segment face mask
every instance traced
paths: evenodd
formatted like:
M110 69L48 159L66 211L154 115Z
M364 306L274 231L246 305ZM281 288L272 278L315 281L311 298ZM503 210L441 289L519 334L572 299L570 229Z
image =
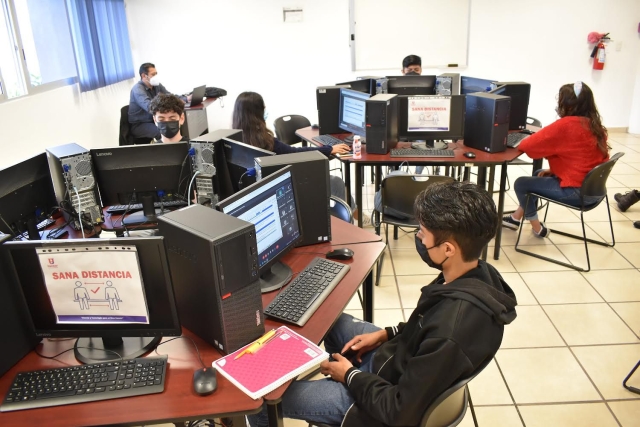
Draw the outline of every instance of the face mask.
M156 124L162 135L170 139L177 135L180 129L179 121L166 121L162 122L157 122Z
M155 75L149 79L149 83L153 86L156 86L160 85L160 80L157 74Z
M264 120L266 121L268 118L269 114L267 110L265 110L263 116Z
M428 251L429 250L436 247L441 245L443 243L428 248L423 244L420 238L416 234L415 239L415 243L417 251L424 262L430 267L442 271L444 262L449 258L447 256L441 263L437 264L430 258Z
M407 76L416 76L421 75L418 72L414 71L410 71L404 74Z

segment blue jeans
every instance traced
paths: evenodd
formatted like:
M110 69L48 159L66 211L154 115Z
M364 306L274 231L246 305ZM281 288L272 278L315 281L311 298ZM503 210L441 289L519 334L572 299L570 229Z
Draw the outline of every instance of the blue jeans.
M311 381L302 380L293 382L282 397L282 411L284 417L334 425L340 425L347 411L354 402L353 398L345 384L327 378L319 380ZM348 314L342 314L329 332L325 339L325 348L328 353L339 353L347 342L357 335L376 331L381 329L369 323L359 320ZM251 427L268 427L266 402L261 412L247 417ZM371 372L374 350L363 355L360 370L364 372Z
M540 170L534 172L533 177L521 177L516 180L514 184L514 188L520 207L523 207L525 212L524 217L527 220L538 220L537 205L537 197L529 197L529 203L526 204L527 192L533 192L549 198L549 199L577 207L581 207L580 187L560 187L560 181L556 176L542 177L537 176ZM585 200L585 206L593 205L599 202L601 198L595 197L587 197Z

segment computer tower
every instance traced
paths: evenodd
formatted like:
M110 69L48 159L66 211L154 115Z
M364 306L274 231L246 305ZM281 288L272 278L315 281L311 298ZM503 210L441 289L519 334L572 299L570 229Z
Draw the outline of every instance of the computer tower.
M339 126L340 88L350 88L350 85L339 85L337 86L328 86L318 87L316 90L318 117L319 135L329 134L343 133L345 132Z
M436 77L436 95L443 95L447 96L460 94L460 73L445 73Z
M398 100L396 94L379 94L369 98L366 102L366 151L370 154L386 154L397 145L398 139Z
M46 150L55 193L59 206L67 208L71 207L75 212L82 213L84 219L93 224L101 224L104 220L98 190L89 150L73 143L49 148ZM64 209L63 214L66 221L71 220L71 225L78 231L81 227L77 220L72 218Z
M36 337L34 332L29 325L31 324L27 308L16 281L10 257L0 246L0 349L0 377L4 374L34 348L40 340ZM0 233L0 245L9 240L13 236Z
M330 194L329 162L327 158L318 151L308 151L297 153L255 158L257 180L259 180L286 166L291 166L299 209L300 224L302 229L302 240L297 246L305 246L325 242L331 240Z
M496 82L497 88L492 92L502 95L511 97L511 107L509 125L509 130L518 130L525 129L527 125L528 109L531 86L529 83L521 82Z
M160 234L165 237L165 243L181 324L223 353L231 353L264 334L264 320L259 275L255 229L253 224L200 205L193 205L164 215L158 218Z
M510 112L511 99L506 96L480 92L466 95L466 111L464 135L464 145L491 153L502 152L506 149Z

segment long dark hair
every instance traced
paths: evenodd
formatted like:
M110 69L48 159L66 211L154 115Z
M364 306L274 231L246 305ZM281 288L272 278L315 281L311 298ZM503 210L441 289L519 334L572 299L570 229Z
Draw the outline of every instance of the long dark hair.
M581 83L582 87L577 97L575 91L574 84L566 84L561 87L559 91L557 112L560 117L572 116L585 117L588 121L588 126L591 133L595 136L599 150L606 156L610 147L607 142L608 136L607 129L601 124L601 117L596 106L592 90L586 84Z
M233 112L232 127L243 131L243 139L244 143L267 150L273 151L274 143L274 137L272 131L267 128L264 118L265 105L261 95L254 92L243 92L236 99Z

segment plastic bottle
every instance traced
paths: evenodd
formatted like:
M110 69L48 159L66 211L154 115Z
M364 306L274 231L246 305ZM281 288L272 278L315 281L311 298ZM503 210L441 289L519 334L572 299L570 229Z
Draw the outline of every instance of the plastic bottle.
M353 159L361 159L361 137L357 135L356 134L353 138L352 148L353 152Z
M377 81L376 86L376 94L381 94L383 89L382 88L382 83L379 81Z

